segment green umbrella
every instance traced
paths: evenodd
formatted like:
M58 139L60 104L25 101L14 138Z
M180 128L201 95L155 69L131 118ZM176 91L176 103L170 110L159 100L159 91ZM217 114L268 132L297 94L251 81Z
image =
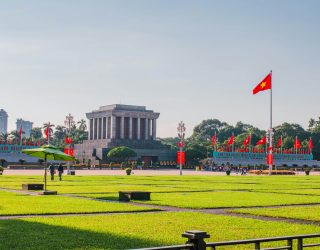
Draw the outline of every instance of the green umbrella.
M22 153L27 154L27 155L43 159L45 160L45 172L44 176L45 184L45 190L46 192L47 174L47 160L67 161L73 161L76 159L75 158L68 155L63 152L57 148L49 145L46 145L39 148L27 149L22 150Z

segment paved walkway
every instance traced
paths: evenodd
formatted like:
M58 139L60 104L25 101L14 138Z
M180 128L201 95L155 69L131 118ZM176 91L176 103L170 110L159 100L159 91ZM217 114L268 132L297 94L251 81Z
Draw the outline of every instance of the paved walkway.
M179 176L179 169L160 169L158 170L134 170L132 175L141 176ZM125 170L102 170L96 169L94 170L76 170L76 175L85 176L100 176L104 175L117 176L122 176L126 175ZM7 169L4 171L4 175L22 175L26 176L33 175L43 175L45 171L40 169L30 170L15 170ZM183 170L183 175L190 176L204 176L208 175L219 176L226 176L225 172L217 172L203 171L187 170ZM297 175L301 176L305 176L305 172L297 172ZM310 175L320 175L320 172L311 172ZM233 176L237 176L240 174L232 173Z

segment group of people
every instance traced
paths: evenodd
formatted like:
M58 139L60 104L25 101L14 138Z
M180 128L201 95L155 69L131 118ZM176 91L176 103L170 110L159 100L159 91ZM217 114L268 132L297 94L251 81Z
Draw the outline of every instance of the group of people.
M58 166L57 170L58 172L59 180L62 181L62 175L64 171L64 168L62 164L60 163ZM54 180L54 176L56 171L55 170L55 166L52 164L50 164L49 169L52 182Z

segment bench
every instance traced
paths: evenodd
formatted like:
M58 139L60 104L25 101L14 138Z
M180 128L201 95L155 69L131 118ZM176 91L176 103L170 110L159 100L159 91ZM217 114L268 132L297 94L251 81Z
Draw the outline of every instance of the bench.
M26 191L31 190L43 190L44 188L44 184L22 184L22 190Z
M138 200L150 200L150 193L152 192L140 191L119 191L119 201L123 201Z

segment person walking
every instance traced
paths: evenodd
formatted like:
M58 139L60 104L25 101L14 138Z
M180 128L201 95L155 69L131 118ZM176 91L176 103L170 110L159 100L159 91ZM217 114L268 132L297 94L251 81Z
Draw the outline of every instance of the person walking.
M49 169L52 182L54 180L55 168L53 164L50 164Z
M62 181L62 175L64 171L64 169L61 163L60 163L58 167L58 170L59 180Z

